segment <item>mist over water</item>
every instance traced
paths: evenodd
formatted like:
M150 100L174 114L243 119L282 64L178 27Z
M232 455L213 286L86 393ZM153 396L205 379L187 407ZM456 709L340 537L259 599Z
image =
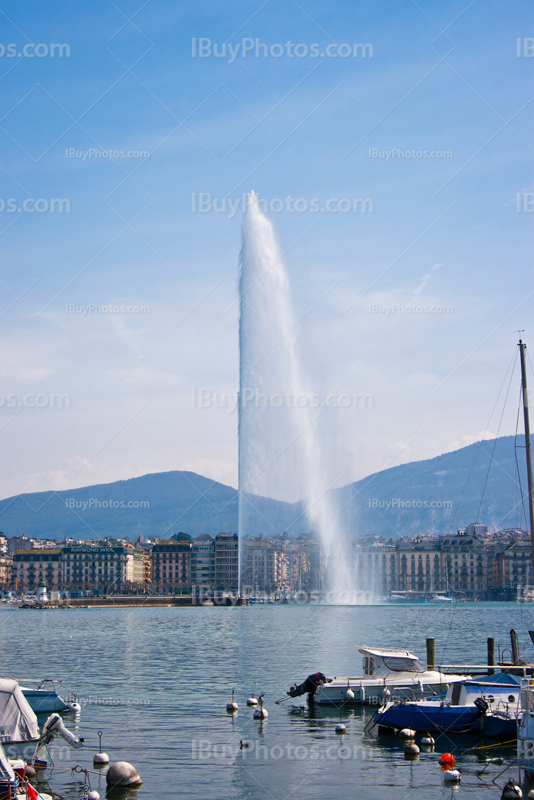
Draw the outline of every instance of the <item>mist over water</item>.
M262 527L258 530L257 497L264 497L301 503L305 529L316 531L324 548L325 566L323 588L330 601L347 604L359 602L339 513L329 499L331 483L328 466L335 457L329 450L332 446L320 436L319 419L325 408L313 408L302 400L297 408L297 398L310 398L313 394L310 380L298 350L298 322L292 304L288 275L279 250L271 223L260 210L257 196L252 192L247 208L243 228L243 242L240 260L240 325L239 480L239 558L240 586L252 583L251 577L243 574L245 536L261 536L272 537L282 533L283 529L272 515L262 514Z

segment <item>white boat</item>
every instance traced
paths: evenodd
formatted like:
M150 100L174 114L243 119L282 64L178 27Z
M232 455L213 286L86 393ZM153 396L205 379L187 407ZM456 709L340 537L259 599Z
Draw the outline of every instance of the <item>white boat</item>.
M64 695L60 694L60 689L63 688L60 681L49 679L44 679L40 681L26 680L23 683L37 683L36 687L32 688L21 685L22 691L31 708L36 714L57 712L70 710L79 711L80 707L74 694Z
M430 602L449 603L455 603L454 599L447 596L443 595L436 594L436 595L431 596L430 600L432 601Z
M29 760L32 756L39 738L39 732L37 719L17 682L9 679L0 679L0 742L9 758L23 758Z
M357 676L327 678L320 672L308 677L304 683L294 687L288 692L290 697L297 697L307 693L309 702L320 704L355 704L380 705L387 700L420 699L436 695L440 696L454 683L465 680L465 676L444 673L433 670L426 670L410 650L375 648L363 646L358 648L363 657L363 675Z

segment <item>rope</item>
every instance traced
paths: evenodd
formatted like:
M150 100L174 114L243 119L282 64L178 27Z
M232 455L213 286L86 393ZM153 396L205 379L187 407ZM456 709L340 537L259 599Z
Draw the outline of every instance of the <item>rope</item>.
M479 506L477 513L476 522L478 522L484 496L486 489L490 471L494 458L494 454L500 431L509 393L514 372L513 368L510 373L510 379L506 393L499 423L497 433L492 450L482 493Z

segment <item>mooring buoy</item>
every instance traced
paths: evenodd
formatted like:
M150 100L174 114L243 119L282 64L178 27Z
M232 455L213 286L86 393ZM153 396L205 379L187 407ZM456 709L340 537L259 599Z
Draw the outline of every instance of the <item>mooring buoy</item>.
M94 755L93 762L93 766L103 766L109 764L109 757L106 752L102 752L102 739L103 731L99 730L97 734L99 738L99 752Z
M87 795L87 800L100 800L100 794L95 790L90 790Z
M461 782L461 775L459 771L455 769L445 770L443 774L444 781L448 783L457 783Z
M416 734L417 733L413 730L408 728L406 728L399 731L399 737L403 739L414 739Z
M142 784L142 781L135 767L127 762L122 761L112 764L106 774L106 784L111 787L120 786L133 786Z
M435 745L435 741L433 737L431 736L429 732L426 732L421 741L421 744L425 746L433 746Z
M420 752L420 748L414 742L410 742L406 744L404 752L405 758L409 759L410 758L414 758L418 756Z
M346 734L347 730L346 725L342 723L338 723L335 728L335 732L338 734Z
M263 693L259 696L258 705L255 709L253 714L253 718L256 719L264 720L268 718L268 714L267 710L263 707Z
M522 791L520 787L513 778L510 778L506 785L504 786L501 797L501 800L517 800L523 797Z
M227 704L226 708L227 712L232 713L236 712L238 709L238 705L234 700L235 689L232 689L232 698L231 702L227 703Z
M247 700L247 706L256 706L258 703L258 701L256 697L255 697L253 693Z

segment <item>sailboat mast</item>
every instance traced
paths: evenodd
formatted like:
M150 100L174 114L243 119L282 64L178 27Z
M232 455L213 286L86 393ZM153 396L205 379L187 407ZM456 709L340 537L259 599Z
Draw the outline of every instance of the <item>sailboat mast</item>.
M534 577L534 492L532 466L529 413L527 382L525 354L526 349L526 345L520 339L519 342L522 383L523 411L524 415L525 443L526 450L527 472L528 496L531 542L531 555Z

